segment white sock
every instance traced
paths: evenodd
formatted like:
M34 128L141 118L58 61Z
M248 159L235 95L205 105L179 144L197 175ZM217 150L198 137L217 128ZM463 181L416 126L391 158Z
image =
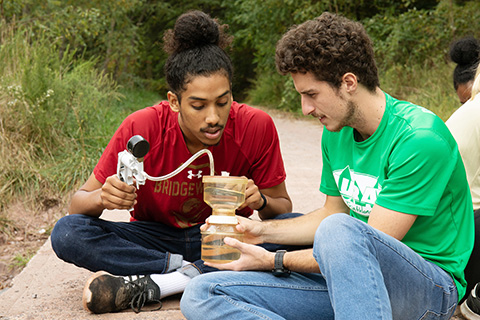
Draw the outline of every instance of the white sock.
M191 278L177 271L165 274L154 274L150 275L151 279L160 287L160 294L161 292L160 300L168 296L183 292L186 286L191 279Z
M186 265L191 264L191 262L184 260L182 262L182 267L184 267Z

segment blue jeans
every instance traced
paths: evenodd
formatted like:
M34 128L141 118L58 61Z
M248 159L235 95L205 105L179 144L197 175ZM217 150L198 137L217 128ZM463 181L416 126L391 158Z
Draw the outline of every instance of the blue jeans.
M449 319L453 314L458 301L457 289L449 274L439 267L423 258L401 242L375 229L363 222L344 214L335 214L324 219L317 230L314 242L314 257L319 264L322 274L293 273L287 278L276 277L268 272L240 272L226 271L202 275L193 279L187 286L181 301L182 312L189 319L333 319L337 320L366 319Z
M74 214L63 217L57 222L52 231L51 238L53 250L60 259L95 272L102 270L117 275L152 274L168 273L181 267L183 259L194 263L184 268L182 272L192 277L199 274L217 270L213 268L205 266L201 259L201 240L200 225L183 229L170 227L160 223L140 221L126 222L114 222L79 214ZM286 246L268 244L264 245L267 250L275 251ZM295 213L289 213L276 217L280 219L292 218L301 214ZM301 247L290 247L284 249L300 249Z

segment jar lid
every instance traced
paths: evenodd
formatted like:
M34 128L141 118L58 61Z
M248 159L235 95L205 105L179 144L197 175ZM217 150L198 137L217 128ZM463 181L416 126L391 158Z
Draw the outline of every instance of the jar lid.
M248 181L249 180L245 177L231 176L203 176L202 178L202 182L204 183L208 183L229 184L238 184L242 185L242 184L246 185Z

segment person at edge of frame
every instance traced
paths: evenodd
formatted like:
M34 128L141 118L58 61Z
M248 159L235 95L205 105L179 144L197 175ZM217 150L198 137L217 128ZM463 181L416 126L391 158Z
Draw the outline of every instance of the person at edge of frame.
M473 250L465 270L465 276L467 283L467 293L461 301L460 312L467 320L480 320L480 270L480 126L478 120L480 116L480 100L477 95L480 90L479 64L480 58L480 42L472 37L465 37L452 43L450 50L450 59L457 64L453 73L453 85L462 106L455 111L445 123L456 140L464 164L471 193L473 205L475 226L475 241Z

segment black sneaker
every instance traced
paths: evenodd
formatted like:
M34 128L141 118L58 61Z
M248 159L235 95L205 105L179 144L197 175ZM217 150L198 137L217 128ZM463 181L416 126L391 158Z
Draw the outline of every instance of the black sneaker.
M460 307L460 311L461 313L466 319L471 320L480 320L480 287L478 282L472 290L468 297L462 304Z
M160 289L156 283L148 276L130 276L126 277L120 276L114 276L103 271L99 271L94 274L87 280L83 293L83 304L85 309L96 314L102 313L117 312L130 307L137 313L141 311L142 307L147 303L158 303L160 306L154 310L159 310L162 306L160 299Z

